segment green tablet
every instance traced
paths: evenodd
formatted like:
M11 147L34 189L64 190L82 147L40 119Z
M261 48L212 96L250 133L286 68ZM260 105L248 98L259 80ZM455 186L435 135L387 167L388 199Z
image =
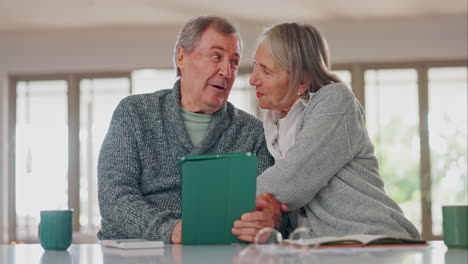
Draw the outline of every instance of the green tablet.
M234 221L240 218L243 213L254 211L255 207L257 167L257 157L252 153L240 153L236 154L226 154L184 157L180 159L180 163L182 179L182 243L187 245L208 244L225 244L242 242L230 232Z

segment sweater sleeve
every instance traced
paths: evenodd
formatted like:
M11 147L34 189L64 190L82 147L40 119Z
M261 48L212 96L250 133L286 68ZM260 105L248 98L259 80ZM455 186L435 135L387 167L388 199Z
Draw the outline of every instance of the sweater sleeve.
M98 194L100 211L103 221L109 234L116 234L120 238L135 238L153 240L161 240L170 244L172 230L178 219L174 212L160 210L157 204L146 201L139 188L140 177L142 169L138 149L138 145L135 124L135 114L126 108L125 104L121 103L114 112L111 123L100 152L98 166L98 184L99 190ZM102 239L106 239L106 233Z
M309 203L314 197L342 167L352 159L346 119L348 111L354 106L352 95L335 89L330 89L320 95L316 94L314 106L309 106L305 109L303 126L296 138L294 145L290 148L284 159L277 160L275 164L257 178L257 193L269 192L281 202L287 204L291 212Z
M256 154L258 161L258 175L260 175L268 168L274 164L274 160L270 153L269 152L266 143L264 134L262 133L260 138L259 136L259 142L261 142L256 152Z

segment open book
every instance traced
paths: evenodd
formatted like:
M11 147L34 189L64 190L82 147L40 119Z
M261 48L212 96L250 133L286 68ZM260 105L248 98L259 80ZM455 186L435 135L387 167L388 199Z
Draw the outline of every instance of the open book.
M288 245L300 247L312 247L316 248L335 247L358 247L381 246L423 246L428 245L426 241L417 239L403 238L391 237L383 235L373 235L358 234L354 235L350 235L339 237L322 237L310 239L289 240L291 239L283 241Z

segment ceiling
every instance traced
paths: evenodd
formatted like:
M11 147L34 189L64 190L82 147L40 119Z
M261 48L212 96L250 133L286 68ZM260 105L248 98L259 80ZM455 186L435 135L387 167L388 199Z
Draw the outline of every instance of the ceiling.
M395 19L419 17L456 16L467 16L467 0L298 0L233 0L229 1L217 0L75 0L0 0L0 32L26 31L60 29L107 28L181 25L190 17L203 14L214 14L228 17L238 23L254 23L266 24L289 20L309 22L345 21L387 19Z

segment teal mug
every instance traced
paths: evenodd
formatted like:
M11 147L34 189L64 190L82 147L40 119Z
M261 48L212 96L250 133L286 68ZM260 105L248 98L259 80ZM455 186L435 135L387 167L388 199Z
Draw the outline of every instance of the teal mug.
M40 211L40 221L38 229L38 234L41 245L45 250L66 250L71 245L72 241L72 220L73 210L49 210L45 211Z
M468 248L468 205L461 205L457 206L442 206L443 222L443 236L444 242L448 248Z

